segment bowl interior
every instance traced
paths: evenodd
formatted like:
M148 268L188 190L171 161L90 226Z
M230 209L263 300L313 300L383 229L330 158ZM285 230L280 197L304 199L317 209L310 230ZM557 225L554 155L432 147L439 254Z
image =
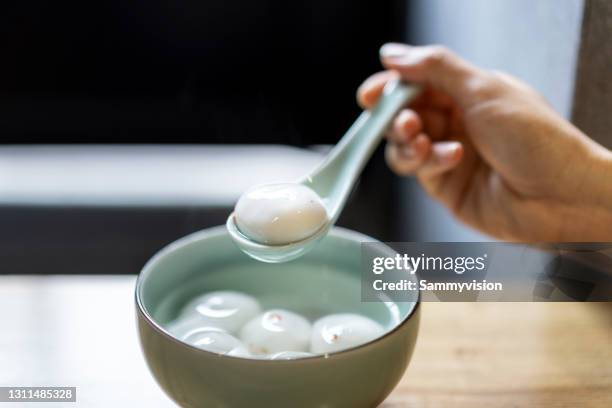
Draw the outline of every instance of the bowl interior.
M392 298L379 302L361 302L361 242L374 240L366 236L347 230L335 228L309 253L293 261L280 264L267 264L252 259L240 251L228 235L224 227L217 227L190 235L164 248L145 266L138 280L137 292L143 311L158 325L162 327L177 316L183 305L199 294L219 290L232 290L247 293L259 299L264 308L284 308L300 313L312 320L329 313L357 313L370 317L389 330L409 316L416 302L397 302Z

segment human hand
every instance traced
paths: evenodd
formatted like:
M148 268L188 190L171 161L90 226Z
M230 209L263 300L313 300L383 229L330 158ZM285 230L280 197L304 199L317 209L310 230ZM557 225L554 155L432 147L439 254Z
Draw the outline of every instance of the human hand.
M400 44L386 44L381 50L381 61L388 70L371 76L359 88L358 101L365 109L374 106L386 82L398 75L408 82L420 83L426 86L421 96L398 114L387 134L386 158L390 168L400 175L415 175L428 194L452 211L457 218L474 228L498 238L513 241L551 242L574 241L612 241L612 154L554 112L541 96L525 84L505 74L490 72L478 68L439 46L413 47Z

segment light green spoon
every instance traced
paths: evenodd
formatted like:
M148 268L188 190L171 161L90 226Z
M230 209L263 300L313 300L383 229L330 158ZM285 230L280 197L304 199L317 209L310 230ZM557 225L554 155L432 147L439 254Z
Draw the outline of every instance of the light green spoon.
M310 188L320 196L325 206L328 217L327 223L311 236L299 241L281 245L267 245L253 240L241 233L236 224L234 213L230 214L226 223L229 234L243 252L258 260L271 263L278 263L293 260L310 250L319 240L325 236L331 227L337 220L359 175L380 142L386 129L400 109L416 97L420 91L420 87L393 80L387 84L379 101L373 109L362 113L338 143L330 152L323 163L309 175L296 182Z

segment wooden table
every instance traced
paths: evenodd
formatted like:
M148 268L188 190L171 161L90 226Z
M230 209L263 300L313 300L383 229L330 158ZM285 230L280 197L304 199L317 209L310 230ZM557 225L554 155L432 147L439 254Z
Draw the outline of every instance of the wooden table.
M428 303L423 305L421 332L412 362L404 378L382 407L387 408L412 407L542 406L547 407L612 407L612 304L544 303ZM157 386L147 369L138 344L134 320L133 298L134 276L55 276L41 277L1 276L0 281L0 386L77 386L77 403L73 406L92 407L174 407ZM69 406L47 402L44 407Z
M425 303L423 307L421 331L411 364L400 384L382 406L386 408L410 407L612 407L612 303Z

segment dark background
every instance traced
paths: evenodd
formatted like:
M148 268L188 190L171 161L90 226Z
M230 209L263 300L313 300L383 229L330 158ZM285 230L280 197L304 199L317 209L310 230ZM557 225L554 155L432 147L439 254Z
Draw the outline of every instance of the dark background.
M131 0L65 1L22 0L1 2L0 11L0 143L285 143L295 145L335 143L359 111L354 99L356 88L367 75L379 69L377 50L384 41L400 39L403 15L401 1L314 0L306 2L275 0L239 1L215 0Z
M306 2L271 0L242 1L212 0L104 0L76 1L14 0L0 2L0 144L128 143L283 144L302 146L336 143L360 112L354 98L357 87L370 74L379 70L378 49L385 41L400 40L405 18L402 1L313 0ZM137 273L147 259L164 245L191 232L224 223L233 205L156 208L154 203L146 207L42 206L34 202L24 205L0 205L0 273ZM366 169L338 224L390 242L398 239L393 222L394 198L393 180L379 150Z

